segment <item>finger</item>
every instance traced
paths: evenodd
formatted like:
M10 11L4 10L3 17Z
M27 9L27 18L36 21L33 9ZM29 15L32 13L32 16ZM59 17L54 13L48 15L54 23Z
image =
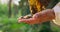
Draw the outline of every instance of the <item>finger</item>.
M19 22L27 21L27 19L21 18L19 18L18 21Z
M36 21L38 20L31 18L29 19L22 19L18 21L19 23L22 22L29 24L33 24L38 23Z

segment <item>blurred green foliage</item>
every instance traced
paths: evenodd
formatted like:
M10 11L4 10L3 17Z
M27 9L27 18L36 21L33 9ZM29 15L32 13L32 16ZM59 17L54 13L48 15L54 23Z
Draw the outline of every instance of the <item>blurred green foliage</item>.
M0 17L4 17L4 14L6 16L8 12L8 8L6 4L2 5L1 3L0 5Z
M18 23L17 20L18 22L17 18L18 17L22 15L22 11L23 10L19 9L19 12L17 17L15 17L8 18L8 7L5 3L4 5L0 4L0 32L37 32L37 29L34 28L34 30L32 26L24 23ZM60 32L60 28L56 26L52 25L51 28L53 31L54 32ZM14 12L14 10L13 5L12 7L12 16ZM26 12L26 11L23 13L25 15L24 13ZM38 28L40 28L39 26ZM27 8L27 10L28 10L28 9ZM28 13L26 13L26 14L27 14ZM36 28L37 28L37 27L36 26Z

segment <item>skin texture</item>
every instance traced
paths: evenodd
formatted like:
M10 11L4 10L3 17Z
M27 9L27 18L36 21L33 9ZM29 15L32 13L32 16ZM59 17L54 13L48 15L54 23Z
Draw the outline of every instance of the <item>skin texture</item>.
M55 19L55 14L53 9L46 9L46 10L39 12L33 15L32 18L27 19L21 18L18 19L18 23L24 22L25 23L33 25L31 24L37 24L45 22L51 20Z

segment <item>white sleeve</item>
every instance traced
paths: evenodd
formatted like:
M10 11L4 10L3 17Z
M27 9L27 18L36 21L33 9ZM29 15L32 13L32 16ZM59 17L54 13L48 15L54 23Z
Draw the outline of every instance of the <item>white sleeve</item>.
M55 15L55 21L53 21L55 24L60 26L60 2L52 9L54 9Z

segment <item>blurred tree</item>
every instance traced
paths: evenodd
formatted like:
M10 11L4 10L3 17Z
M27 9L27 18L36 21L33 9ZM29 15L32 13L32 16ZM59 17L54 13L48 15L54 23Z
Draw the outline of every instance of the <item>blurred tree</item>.
M14 0L11 2L13 2L14 14L14 16L17 16L18 12L19 1L21 0Z
M28 4L28 0L23 1L25 0L21 0L19 3L19 7L21 10L21 14L22 16L26 15L30 13Z
M13 3L14 11L14 15L15 17L18 13L18 6L14 4Z
M7 17L11 17L12 12L11 11L11 4L12 0L9 0L8 6L9 12L9 16Z

